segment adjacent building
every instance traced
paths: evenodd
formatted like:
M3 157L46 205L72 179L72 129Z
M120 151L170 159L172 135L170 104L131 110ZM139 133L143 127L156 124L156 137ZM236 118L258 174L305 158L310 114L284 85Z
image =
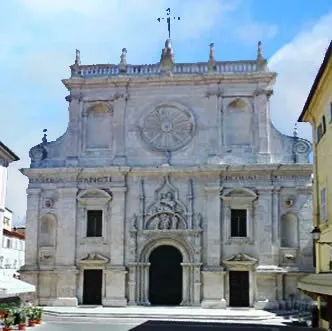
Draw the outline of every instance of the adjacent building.
M22 293L31 292L35 292L35 287L17 279L17 272L24 263L24 257L25 249L24 236L12 228L12 211L5 207L7 183L7 168L11 162L17 161L19 160L18 156L11 151L7 146L0 142L0 299L18 295Z
M243 61L217 61L211 43L207 62L176 64L171 40L166 40L159 63L146 65L127 64L127 50L123 48L119 65L81 65L79 50L71 70L71 77L62 81L68 90L69 118L67 131L55 141L48 142L45 134L41 143L30 149L31 166L21 171L29 178L27 210L25 266L21 270L22 277L38 287L38 304L46 305L102 304L106 306L149 305L181 305L213 308L238 307L274 308L283 307L288 300L295 302L303 299L296 288L297 280L313 270L311 230L312 218L311 166L308 159L312 144L296 135L286 137L271 124L269 106L276 74L269 71L259 42L256 59Z
M13 212L6 207L3 220L3 228L2 247L0 255L0 274L5 276L14 277L18 276L18 271L24 264L25 242L25 238L24 234L19 233L12 225L13 219Z
M315 243L316 261L316 273L304 278L299 282L298 287L306 293L317 299L320 321L320 327L332 330L332 176L331 172L332 164L332 72L332 43L331 41L319 70L299 119L300 122L307 122L311 123L312 127L314 146L314 197L313 230L312 232Z

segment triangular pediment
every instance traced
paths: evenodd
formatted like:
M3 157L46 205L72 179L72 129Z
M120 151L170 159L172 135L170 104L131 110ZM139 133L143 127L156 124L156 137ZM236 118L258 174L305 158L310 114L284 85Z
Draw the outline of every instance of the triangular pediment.
M112 194L106 190L100 189L87 189L89 190L84 190L80 191L76 199L82 203L85 203L89 201L100 201L107 202L112 200Z
M250 200L254 200L257 198L257 194L253 191L250 189L242 187L238 187L240 188L234 188L225 190L222 195L221 197L223 200L238 199Z
M106 257L98 253L88 253L86 257L82 258L79 262L85 264L105 264L109 262L109 259Z
M250 256L244 253L238 253L225 260L222 262L226 265L243 264L248 265L252 265L256 263L257 263L257 259Z

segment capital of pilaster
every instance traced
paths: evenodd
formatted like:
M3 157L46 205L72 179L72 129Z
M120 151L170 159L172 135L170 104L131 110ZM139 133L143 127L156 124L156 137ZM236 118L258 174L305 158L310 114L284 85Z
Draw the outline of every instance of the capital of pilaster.
M221 190L220 186L205 186L204 189L205 191L211 193L216 192Z
M113 192L111 193L125 193L127 191L127 187L123 187L125 186L121 187L112 187L109 189Z
M275 187L273 186L265 186L259 187L260 186L256 187L258 193L261 194L271 194L273 191Z
M278 194L280 192L281 188L280 186L275 186L272 191L273 193Z
M77 194L78 188L72 187L63 187L58 189L59 194L63 196L72 196Z
M28 188L26 191L27 195L39 195L41 191L41 188Z

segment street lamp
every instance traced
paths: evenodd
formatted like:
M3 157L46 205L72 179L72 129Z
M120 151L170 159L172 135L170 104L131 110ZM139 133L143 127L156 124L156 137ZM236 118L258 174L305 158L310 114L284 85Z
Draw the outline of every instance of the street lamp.
M311 232L313 240L317 243L321 245L328 245L332 247L332 242L325 242L319 241L321 233L320 229L318 228L320 227L315 226L313 230Z

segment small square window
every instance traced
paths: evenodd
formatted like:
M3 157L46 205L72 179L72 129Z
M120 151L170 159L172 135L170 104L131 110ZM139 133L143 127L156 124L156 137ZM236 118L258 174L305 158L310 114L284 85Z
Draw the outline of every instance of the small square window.
M231 237L247 237L247 210L245 209L231 209Z
M102 237L102 229L103 211L101 210L88 210L87 213L87 237Z

